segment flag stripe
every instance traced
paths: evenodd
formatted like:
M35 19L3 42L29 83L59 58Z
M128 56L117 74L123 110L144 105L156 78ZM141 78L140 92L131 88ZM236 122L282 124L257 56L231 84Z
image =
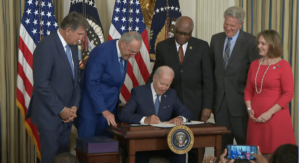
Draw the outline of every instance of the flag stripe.
M33 86L32 85L25 74L23 70L23 68L21 64L19 62L18 65L18 78L20 81L22 80L23 83L20 83L21 86L21 84L25 86L26 93L31 97L33 89ZM20 80L19 78L21 78L21 80Z
M32 70L33 66L32 68L33 64L33 57L32 53L31 53L21 37L20 35L19 40L19 49L22 53L23 59L25 59L28 64L31 68Z
M131 96L130 91L129 93L128 87L125 86L125 84L123 84L120 93L121 91L122 97L123 95L124 100L129 101L129 100Z

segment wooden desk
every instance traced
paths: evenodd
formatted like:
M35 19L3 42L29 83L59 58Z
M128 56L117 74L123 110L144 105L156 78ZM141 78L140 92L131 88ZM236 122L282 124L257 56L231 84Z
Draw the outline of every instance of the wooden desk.
M102 153L88 154L76 148L75 147L76 155L76 156L80 163L83 161L83 162L88 163L120 163L120 157L119 152L106 153Z
M119 144L122 148L127 150L129 155L128 158L129 163L135 163L135 153L139 151L167 150L169 149L167 142L167 135L171 129L161 128L157 128L152 126L132 127L128 125L120 125L117 127L110 126L109 130L115 134L115 139L119 141ZM192 131L194 135L194 143L193 148L198 148L198 162L202 162L202 155L204 147L215 147L215 156L219 155L222 150L222 134L227 134L231 132L225 128L227 127L219 126L214 124L210 124L206 124L198 125L188 126Z

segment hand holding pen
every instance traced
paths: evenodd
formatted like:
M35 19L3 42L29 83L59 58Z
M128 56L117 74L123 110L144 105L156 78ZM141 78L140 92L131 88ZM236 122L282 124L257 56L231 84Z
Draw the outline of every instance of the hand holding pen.
M150 116L145 118L144 123L149 124L157 124L161 122L159 118L159 117L156 116L152 111L152 110L149 111L153 114Z

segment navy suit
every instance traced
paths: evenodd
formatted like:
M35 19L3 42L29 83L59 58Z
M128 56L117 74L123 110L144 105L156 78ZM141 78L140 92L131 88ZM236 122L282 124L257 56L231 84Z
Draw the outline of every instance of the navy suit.
M153 98L150 83L145 85L139 86L132 89L131 93L131 97L127 104L123 108L121 113L119 113L119 118L121 122L130 123L134 123L138 124L144 116L148 117L155 113L154 106ZM170 88L161 96L161 100L159 110L157 115L161 121L168 121L172 119L172 115L178 116L182 116L188 119L192 119L192 114L190 110L185 107L179 99L176 93L176 91ZM170 151L164 151L162 152L156 152L155 155L159 154L166 157L171 160L171 163L183 163L185 160L185 155L179 155L175 154ZM142 162L149 163L149 155L152 155L148 152L144 152L141 154L137 153L136 162L140 163Z
M102 114L103 111L107 110L116 115L118 111L119 98L120 90L124 82L126 71L127 65L127 61L125 61L124 69L125 73L121 75L119 64L119 60L117 50L117 40L112 40L104 43L94 48L90 53L89 58L86 65L85 75L83 81L82 93L80 105L78 112L78 118L79 122L78 127L78 136L81 137L97 136L104 135L112 137L111 133L104 131L108 126L107 121Z
M38 129L40 138L41 148L42 163L51 163L55 156L61 152L68 152L69 148L69 137L70 135L72 122L67 123L63 123L62 119L59 115L62 110L66 107L79 106L80 96L80 89L78 81L78 72L79 70L77 46L70 46L74 63L75 79L73 79L72 70L62 43L56 31L55 31L43 39L37 46L33 54L33 77L34 83L33 88L33 92L28 110L25 118L31 118L32 123L36 125Z

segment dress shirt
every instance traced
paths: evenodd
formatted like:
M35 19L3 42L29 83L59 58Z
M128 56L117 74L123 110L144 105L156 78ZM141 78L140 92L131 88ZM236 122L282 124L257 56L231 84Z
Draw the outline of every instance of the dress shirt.
M186 42L186 43L182 45L183 53L184 57L185 55L185 53L187 48L188 42ZM177 52L178 52L178 50L180 46L181 45L177 43L176 40L175 40Z
M118 44L119 40L116 41L116 45L118 56L118 60L120 63L120 57L122 57L120 51ZM123 68L125 66L125 62L123 58Z
M230 58L234 47L237 39L239 35L240 31L239 29L235 36L233 36L231 41L230 42L230 49L229 58ZM226 37L223 48L223 56L225 54L225 50L228 39L227 35Z

